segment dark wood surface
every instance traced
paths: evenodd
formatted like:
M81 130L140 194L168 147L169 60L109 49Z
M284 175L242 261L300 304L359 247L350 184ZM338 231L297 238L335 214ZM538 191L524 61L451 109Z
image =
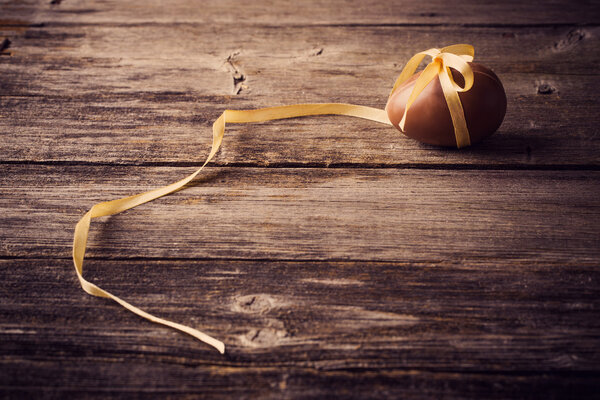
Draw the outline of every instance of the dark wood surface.
M289 2L188 1L0 1L0 310L0 398L210 397L243 398L597 398L600 392L600 83L600 7L597 2L455 2L307 1L294 7ZM226 343L225 356L187 336L142 320L111 302L86 295L79 286L70 257L73 228L79 217L95 203L166 185L192 172L206 157L210 144L210 124L225 108L246 109L301 102L346 102L383 108L390 87L406 60L417 51L460 42L473 43L477 60L493 69L504 83L508 99L507 116L498 133L479 145L459 151L420 145L386 126L344 117L316 117L228 127L222 149L205 173L181 192L93 224L84 274L89 280L156 315L201 329Z

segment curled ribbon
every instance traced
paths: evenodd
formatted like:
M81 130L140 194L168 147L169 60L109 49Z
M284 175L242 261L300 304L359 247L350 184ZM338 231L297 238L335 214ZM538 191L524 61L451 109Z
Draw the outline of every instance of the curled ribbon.
M188 176L172 184L132 196L96 204L80 219L75 228L73 246L73 260L77 276L83 290L91 295L111 299L130 311L153 322L167 326L188 334L224 353L225 349L224 343L196 329L151 315L88 281L83 276L83 265L91 219L117 214L171 193L180 189L196 177L213 158L219 149L224 135L226 123L240 123L259 122L305 116L326 115L343 115L366 119L385 124L391 125L385 110L357 105L338 103L317 103L315 104L300 104L251 110L225 110L213 124L213 134L211 150L206 160L200 168ZM469 90L473 83L473 74L467 62L473 59L473 47L469 45L454 45L440 49L431 49L417 54L411 58L396 81L390 95L412 75L425 55L432 56L432 61L420 75L409 98L401 125L403 130L407 111L410 105L433 78L438 74L451 113L456 135L458 148L470 143L463 110L457 92ZM464 76L465 84L462 88L454 82L449 67L457 70Z

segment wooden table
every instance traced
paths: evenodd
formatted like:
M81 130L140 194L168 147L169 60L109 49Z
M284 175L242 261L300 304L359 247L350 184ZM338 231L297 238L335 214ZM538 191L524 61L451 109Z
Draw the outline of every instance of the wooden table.
M600 388L600 101L600 7L598 2L549 1L538 7L526 1L462 1L451 7L444 1L306 1L294 6L289 2L114 0L1 0L0 9L0 119L0 294L0 397L94 398L103 397L346 398L527 398L596 397ZM225 109L248 109L304 102L345 102L383 108L391 85L409 57L424 49L465 42L476 46L476 60L492 68L502 80L509 98L506 118L498 133L481 144L459 151L422 145L383 125L345 117L325 116L228 127L222 149L206 172L185 190L92 225L85 277L153 314L206 331L227 344L225 356L186 335L136 317L111 301L86 295L80 288L70 259L74 224L93 204L161 186L186 176L204 161L210 146L212 121Z

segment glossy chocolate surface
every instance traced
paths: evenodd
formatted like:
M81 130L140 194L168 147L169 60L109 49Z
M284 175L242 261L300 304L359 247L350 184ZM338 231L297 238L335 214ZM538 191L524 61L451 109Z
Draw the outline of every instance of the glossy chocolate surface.
M469 63L474 73L474 83L470 90L459 94L470 136L471 144L477 143L486 137L491 135L500 127L506 111L506 97L504 89L500 81L493 71L480 64L474 63ZM427 86L413 103L410 108L407 115L404 134L421 142L435 145L456 147L456 141L450 113L438 78L436 77ZM420 73L417 73L395 90L388 102L386 108L390 121L399 129L399 123L403 115L408 98ZM462 87L464 80L456 71L452 70L454 80Z

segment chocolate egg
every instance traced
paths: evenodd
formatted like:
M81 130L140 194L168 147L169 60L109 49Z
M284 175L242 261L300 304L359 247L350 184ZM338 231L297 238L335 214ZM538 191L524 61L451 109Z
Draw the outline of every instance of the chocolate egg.
M491 70L480 64L474 63L469 63L474 73L474 80L472 88L465 92L459 92L459 97L464 111L466 123L469 132L471 145L478 142L494 133L500 126L505 115L507 101L504 89L499 79ZM405 122L405 129L404 134L421 142L435 145L456 147L456 140L453 125L448 107L440 84L439 77L436 76L419 95L409 108ZM386 108L388 116L393 125L400 130L399 124L403 116L406 104L411 92L420 73L417 73L397 88L389 99ZM452 69L453 78L459 86L464 86L464 79L458 72Z

